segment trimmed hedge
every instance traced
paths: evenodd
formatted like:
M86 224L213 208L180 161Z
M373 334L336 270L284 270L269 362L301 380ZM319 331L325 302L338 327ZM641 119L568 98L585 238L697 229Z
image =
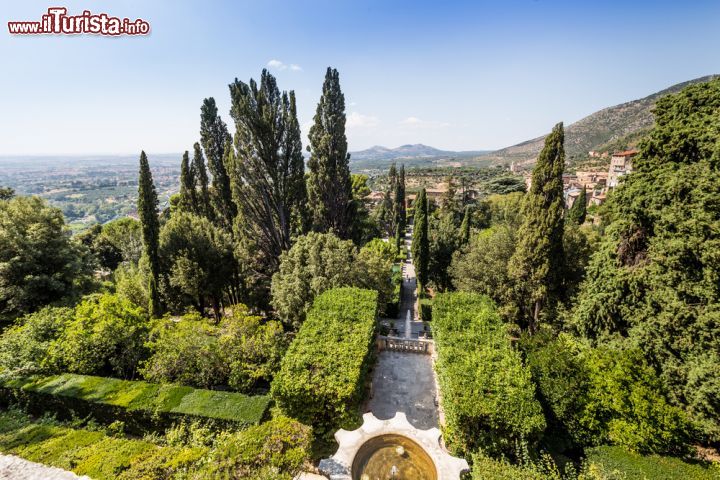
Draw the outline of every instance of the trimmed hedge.
M339 288L327 291L317 297L304 322L282 361L280 370L272 383L271 394L284 413L306 424L312 425L316 434L322 437L340 427L348 426L359 419L358 408L364 392L365 380L370 364L376 324L377 292L353 288Z
M7 454L13 454L28 460L45 464L72 471L79 475L86 475L98 480L133 479L141 479L145 480L169 478L189 468L206 454L206 448L162 447L147 441L122 438L108 435L101 431L71 428L56 424L36 423L18 412L0 412L0 451Z
M89 415L104 423L110 423L116 420L123 420L131 431L145 432L149 429L164 429L173 421L183 418L190 420L211 421L221 426L241 427L261 423L270 402L269 396L248 396L239 393L205 390L171 384L160 384L72 374L63 374L58 376L21 378L0 380L0 400L7 404L14 402L20 403L30 412L40 414L49 408L65 418L73 414L83 417Z
M444 438L453 452L466 455L481 449L489 455L514 455L519 441L536 441L546 426L540 403L535 399L535 388L529 370L523 367L520 354L511 347L505 328L492 301L486 296L461 292L437 294L433 303L433 332L438 356L436 364L446 422Z
M403 282L402 267L399 265L394 265L393 267L391 280L393 287L392 301L386 304L385 316L388 318L397 318L400 313L400 308L402 300L402 288Z
M622 447L612 446L604 446L587 449L586 452L585 470L587 479L618 480L672 480L676 479L693 480L708 480L720 478L720 464L690 463L676 457L653 455L644 456L628 451Z

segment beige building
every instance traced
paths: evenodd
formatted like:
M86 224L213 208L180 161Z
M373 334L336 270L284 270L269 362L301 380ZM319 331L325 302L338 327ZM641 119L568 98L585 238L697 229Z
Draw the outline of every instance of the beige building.
M624 175L632 172L632 159L637 155L638 151L633 149L612 154L608 175L607 184L608 188L613 188L617 186L620 178Z

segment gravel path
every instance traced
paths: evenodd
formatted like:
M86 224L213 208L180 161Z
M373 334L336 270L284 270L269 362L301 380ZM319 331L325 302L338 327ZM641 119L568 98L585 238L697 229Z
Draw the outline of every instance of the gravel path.
M86 476L81 477L71 472L25 460L16 456L0 454L0 479L25 480L91 480Z

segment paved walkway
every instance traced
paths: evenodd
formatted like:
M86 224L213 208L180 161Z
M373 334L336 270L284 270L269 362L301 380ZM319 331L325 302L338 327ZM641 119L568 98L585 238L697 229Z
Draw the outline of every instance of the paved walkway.
M91 480L86 476L81 477L71 472L54 467L47 466L33 462L11 455L0 454L0 479L25 480Z
M372 412L379 419L390 419L399 411L404 412L412 425L423 430L438 426L438 413L436 403L436 392L431 356L422 354L391 351L381 351L373 372L372 387L372 396L367 405L367 410ZM403 283L403 292L399 318L395 322L400 337L418 338L418 334L423 328L423 322L416 320L415 306L416 300L415 290L416 282L414 267L411 260L407 260L403 267L404 278ZM410 233L405 238L406 247L410 244Z

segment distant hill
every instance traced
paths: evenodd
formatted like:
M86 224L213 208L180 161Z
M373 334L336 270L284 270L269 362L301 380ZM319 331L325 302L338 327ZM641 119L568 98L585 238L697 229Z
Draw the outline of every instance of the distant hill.
M393 148L381 146L374 146L368 149L351 153L350 166L352 170L386 169L394 161L398 163L403 163L407 166L425 166L438 165L447 166L460 161L478 157L488 151L447 151L420 144L408 144Z
M587 158L589 151L612 151L635 145L653 125L654 121L652 110L657 100L665 95L678 92L690 84L706 82L719 77L720 75L711 75L677 84L638 100L628 102L601 110L565 127L565 140L566 156L570 164ZM502 149L484 155L494 163L515 162L520 165L532 165L544 144L545 135Z

